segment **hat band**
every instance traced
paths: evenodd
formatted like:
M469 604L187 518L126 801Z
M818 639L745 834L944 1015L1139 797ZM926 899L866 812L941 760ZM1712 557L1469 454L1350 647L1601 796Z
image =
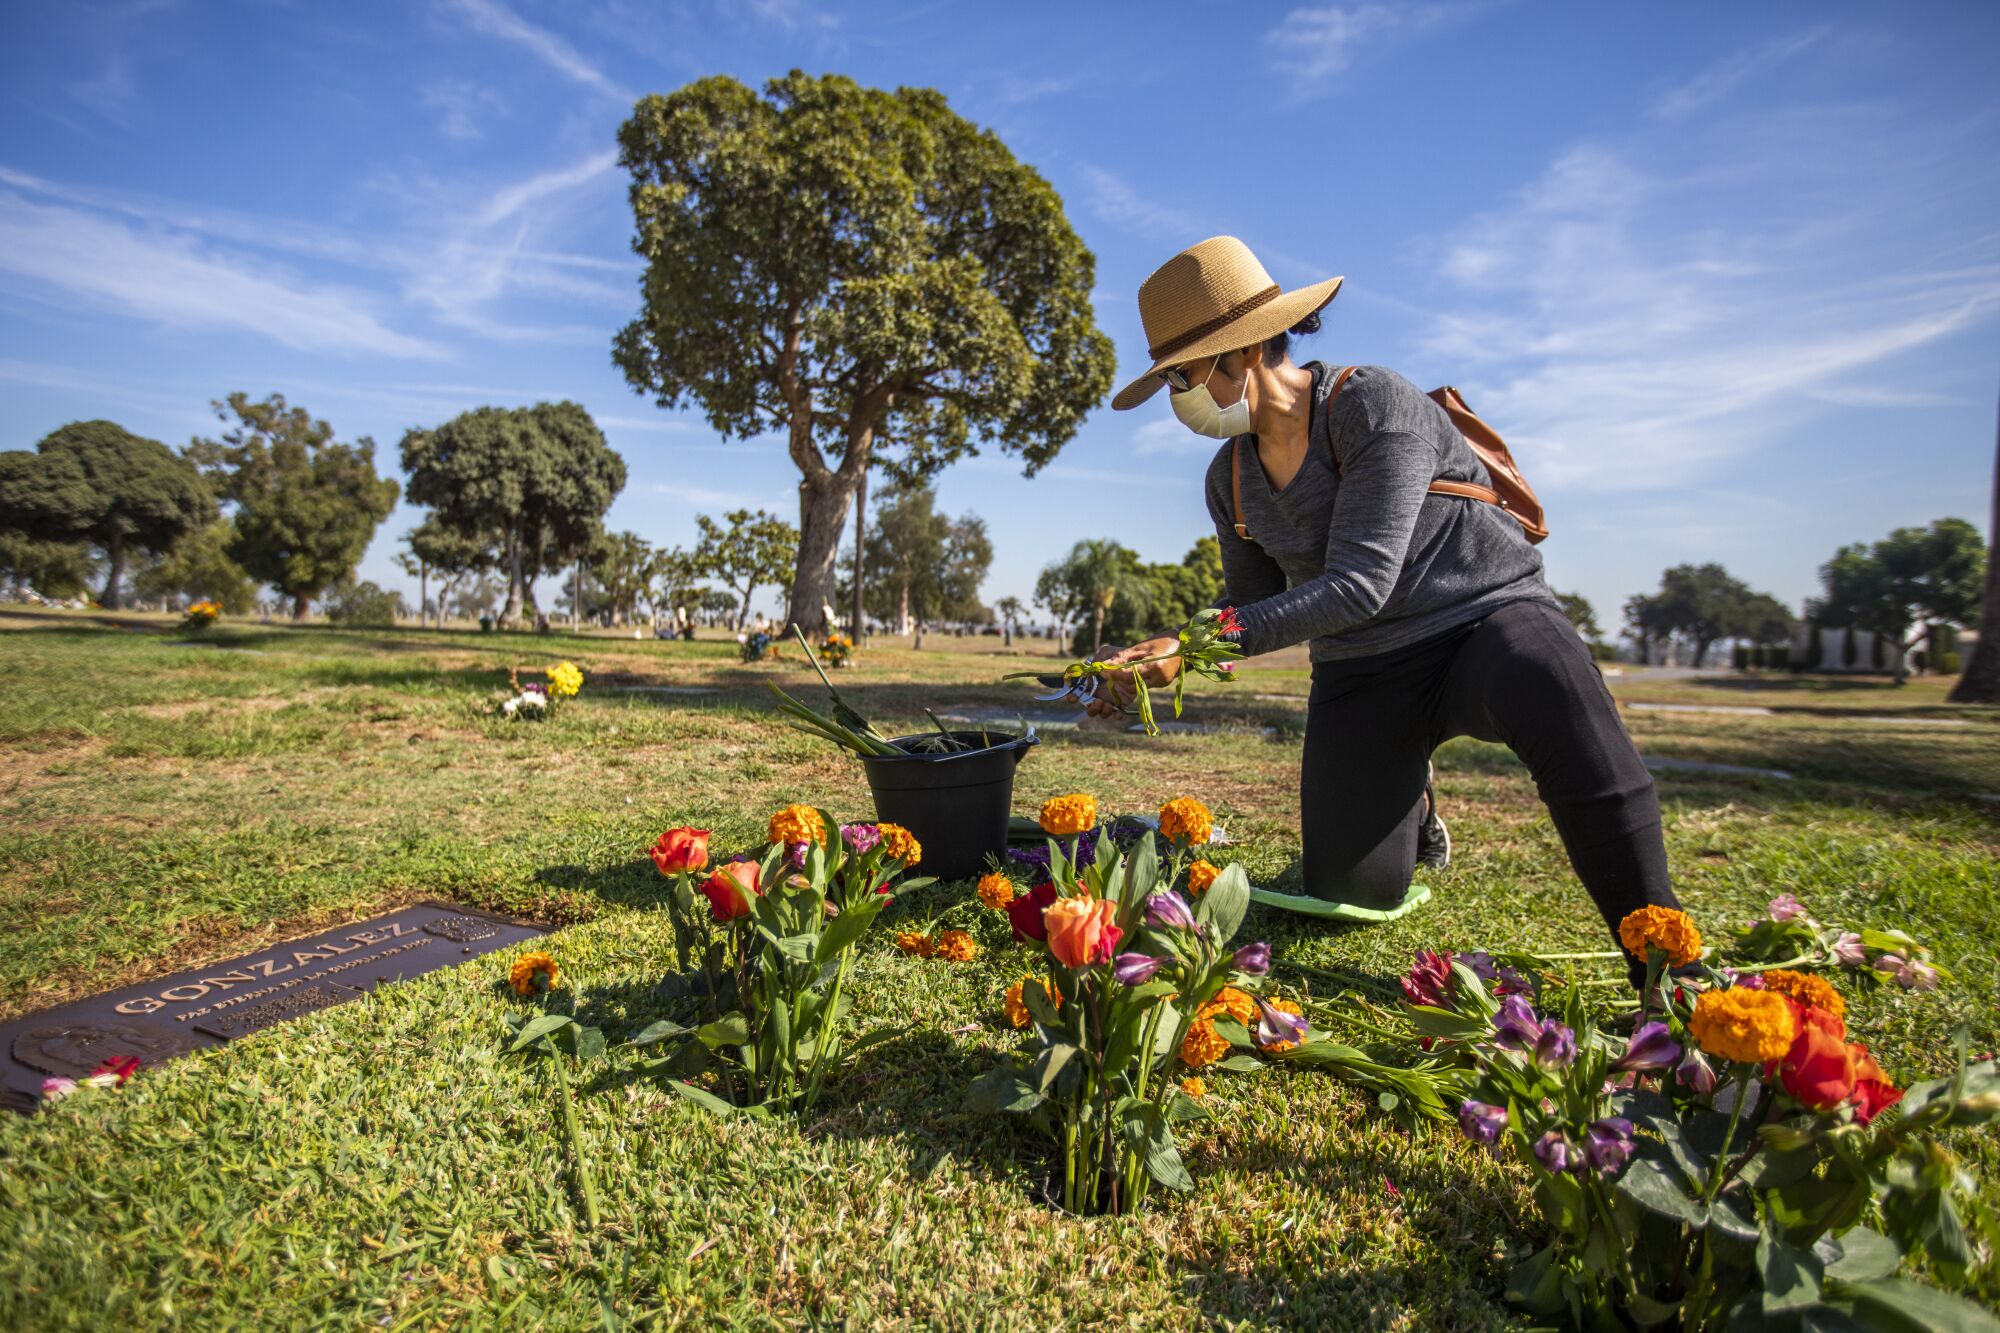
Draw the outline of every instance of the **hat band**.
M1218 315L1160 344L1149 348L1149 354L1155 362L1165 360L1180 350L1196 343L1267 304L1281 294L1281 288L1274 283L1264 290L1242 300Z

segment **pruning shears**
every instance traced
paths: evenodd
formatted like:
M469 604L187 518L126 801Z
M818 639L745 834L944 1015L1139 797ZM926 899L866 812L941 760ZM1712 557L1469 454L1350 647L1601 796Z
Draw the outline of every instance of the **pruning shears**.
M1067 698L1073 699L1081 706L1086 708L1098 701L1103 686L1104 674L1097 672L1079 672L1073 676L1068 673L1054 674L1035 674L1033 680L1054 692L1035 696L1037 701L1055 701ZM1121 706L1117 710L1122 714L1129 715L1132 710Z

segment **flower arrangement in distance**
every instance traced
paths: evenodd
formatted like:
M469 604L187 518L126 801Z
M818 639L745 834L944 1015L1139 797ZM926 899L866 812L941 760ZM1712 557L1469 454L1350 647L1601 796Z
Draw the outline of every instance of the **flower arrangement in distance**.
M212 627L220 617L223 608L213 599L203 599L192 604L186 608L180 628L183 633L199 633Z
M562 661L547 667L544 672L545 680L521 682L519 668L509 668L509 678L513 693L499 698L495 709L503 717L520 720L543 720L547 718L556 702L576 697L580 692L585 681L584 673L572 662Z

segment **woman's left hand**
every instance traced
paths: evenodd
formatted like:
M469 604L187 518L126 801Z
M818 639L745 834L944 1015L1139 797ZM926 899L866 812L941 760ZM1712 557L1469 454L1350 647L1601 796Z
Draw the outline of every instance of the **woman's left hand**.
M1180 648L1177 636L1162 636L1120 649L1101 647L1091 660L1113 665L1166 658L1162 661L1152 661L1137 670L1148 687L1162 687L1171 683L1180 665L1177 657L1171 656ZM1097 698L1087 708L1088 714L1095 717L1116 717L1130 707L1136 697L1130 671L1106 671Z

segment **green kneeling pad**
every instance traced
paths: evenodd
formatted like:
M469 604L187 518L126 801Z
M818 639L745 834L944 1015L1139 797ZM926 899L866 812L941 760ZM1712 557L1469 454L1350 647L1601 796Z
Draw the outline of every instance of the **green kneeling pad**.
M1376 924L1395 921L1428 901L1431 895L1430 887L1421 883L1412 883L1402 901L1394 907L1383 909L1370 909L1305 895L1292 895L1252 886L1250 893L1251 902L1294 913L1332 921L1359 924Z

